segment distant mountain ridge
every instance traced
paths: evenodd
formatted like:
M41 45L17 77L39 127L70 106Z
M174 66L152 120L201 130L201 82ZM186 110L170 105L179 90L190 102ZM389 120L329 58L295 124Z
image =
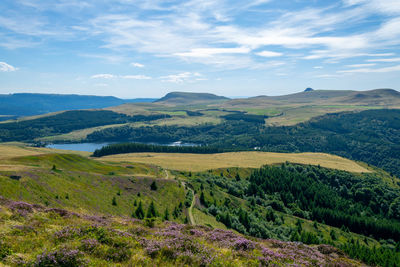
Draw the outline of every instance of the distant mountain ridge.
M281 103L285 104L290 103L290 104L301 103L309 103L325 101L331 103L354 103L368 105L396 104L400 104L400 92L393 89L376 89L365 91L343 90L313 90L315 89L307 90L292 94L277 96L267 96L263 95L244 99L236 99L228 101L226 104L238 105L239 104L274 104Z
M208 93L202 93L180 92L172 92L167 94L163 97L156 101L154 102L161 103L182 104L198 103L212 101L220 101L229 100L229 98L223 96L219 96L214 94Z
M121 99L116 97L110 96L77 95L75 94L46 94L24 93L17 93L13 94L4 94L0 95L0 115L6 116L4 118L24 116L30 116L66 110L91 109L103 108L113 106L115 106L127 103L144 102L152 102L157 99L148 98L136 99Z

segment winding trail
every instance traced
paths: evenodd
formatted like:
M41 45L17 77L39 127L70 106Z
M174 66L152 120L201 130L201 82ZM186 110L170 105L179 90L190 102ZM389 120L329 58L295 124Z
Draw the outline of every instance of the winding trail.
M166 175L165 179L169 179L169 174L167 170L165 168L164 171Z
M187 187L185 182L181 180L182 181L180 181L183 187L186 188L191 191L193 196L191 205L188 209L189 224L190 223L192 225L196 225L193 214L193 208L195 204L195 200L196 201L194 192L191 188Z
M195 204L195 199L196 201L194 192L191 188L187 188L192 192L193 196L193 197L191 205L188 210L189 221L191 225L196 225L195 222L193 214L193 208Z
M184 181L180 180L180 182L184 188L186 188L191 191L193 196L191 205L188 209L189 224L190 223L192 225L196 225L193 214L193 210L195 203L196 200L194 190L186 186L186 183ZM165 178L165 179L169 179L169 174L167 170L165 169L164 168Z

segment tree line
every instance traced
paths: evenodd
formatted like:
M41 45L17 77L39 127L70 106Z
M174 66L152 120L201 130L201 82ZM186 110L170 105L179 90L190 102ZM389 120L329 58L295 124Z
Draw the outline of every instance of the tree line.
M108 155L128 153L150 152L165 153L195 153L202 154L221 153L226 150L219 148L204 146L178 146L156 145L151 144L131 143L121 143L119 144L111 144L95 150L92 156L96 157L100 157Z

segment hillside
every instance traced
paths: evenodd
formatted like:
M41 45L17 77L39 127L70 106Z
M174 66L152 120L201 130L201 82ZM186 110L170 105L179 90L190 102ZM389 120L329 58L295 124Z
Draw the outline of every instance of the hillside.
M196 103L219 102L229 99L227 97L219 96L213 94L207 93L199 93L179 92L171 92L166 95L155 102L161 104L187 105Z
M151 226L148 222L126 217L104 216L96 216L73 212L63 209L55 209L23 202L16 202L0 197L0 219L3 223L0 227L2 238L0 242L0 262L12 266L66 266L70 267L81 266L129 266L227 266L266 266L272 263L282 265L294 264L311 265L324 265L359 266L359 262L348 258L342 252L335 248L327 245L309 246L291 242L284 242L276 240L263 240L246 237L235 233L231 231L179 224L171 222L157 222L155 226Z
M80 263L83 259L94 265L121 264L128 265L157 263L166 266L186 264L197 266L220 265L229 262L234 265L267 266L273 263L286 265L292 263L309 265L335 263L350 266L360 266L359 262L346 258L345 253L370 265L398 262L400 254L395 252L396 243L400 240L400 224L398 216L396 202L400 195L398 180L379 170L363 174L346 172L322 167L287 163L256 169L236 167L219 169L225 164L210 163L208 170L197 172L172 170L160 167L150 162L140 163L135 160L94 160L82 154L62 154L54 150L10 145L2 146L2 163L0 167L0 226L1 245L0 262L13 266L47 260L53 256ZM205 250L211 258L203 258ZM64 253L72 256L66 259ZM218 230L222 228L235 231Z
M47 94L15 93L17 94L0 95L0 115L4 116L2 120L23 116L29 116L66 110L89 109L96 109L120 105L125 103L144 102L151 102L156 99L129 99L125 100L110 96L99 96L77 95Z

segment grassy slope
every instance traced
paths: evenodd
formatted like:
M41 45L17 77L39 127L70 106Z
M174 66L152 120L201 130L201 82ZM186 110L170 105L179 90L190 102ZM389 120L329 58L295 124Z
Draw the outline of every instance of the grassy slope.
M341 157L320 153L281 153L259 152L231 152L233 153L206 154L150 153L141 153L121 154L108 156L98 159L102 161L123 162L133 162L150 163L170 169L189 171L202 171L210 169L233 167L245 167L257 168L267 164L275 164L282 163L287 161L295 163L305 164L320 165L324 167L338 169L353 172L369 172L369 170L352 161Z
M29 204L19 203L19 207L27 207L25 210L21 208L13 208L17 204L0 198L0 230L2 250L0 261L12 266L21 266L25 264L38 263L37 255L42 255L42 262L47 253L57 251L63 255L71 255L63 259L71 259L79 263L85 262L91 266L178 266L191 265L198 266L202 265L223 266L260 266L263 260L282 266L295 263L300 264L354 266L362 266L359 262L353 261L340 254L333 248L327 251L326 246L309 246L272 240L256 240L247 238L228 231L219 230L215 231L209 228L188 226L176 224L158 222L154 228L146 227L143 222L122 217L93 217L82 214L77 214L54 212L42 206L37 206L33 208Z
M15 150L10 150L11 158L5 159L8 165L0 166L0 195L15 200L23 200L55 207L67 207L74 210L82 210L96 213L119 214L130 215L134 209L134 201L142 201L146 209L150 202L154 201L157 208L161 214L167 207L170 211L184 201L185 195L184 189L176 181L163 179L163 173L160 168L143 164L117 165L106 164L73 154L44 154L15 157ZM150 190L150 185L154 180L158 186L158 191ZM112 205L112 197L116 197L117 206ZM10 179L10 176L18 176L19 180ZM30 152L17 150L21 154ZM56 170L51 169L55 166Z
M128 163L123 161L108 163L91 159L77 154L46 153L49 149L35 149L8 145L9 146L1 146L3 161L7 162L8 166L18 166L16 169L0 167L0 196L15 200L20 200L40 204L44 206L62 208L84 213L129 216L135 208L132 203L142 201L146 210L150 202L154 200L157 210L161 215L167 207L170 214L185 198L185 190L178 180L184 180L195 188L197 201L193 213L197 224L223 229L224 225L216 221L215 217L206 214L198 200L200 189L196 174L191 175L183 171L168 171L157 166L141 163ZM333 229L340 237L336 242L343 243L354 238L363 244L380 246L377 241L352 233L347 233L336 228L320 224L316 228L313 222L280 212L275 212L284 220L285 226L295 227L297 220L301 221L304 229L317 235L327 238ZM222 166L221 161L212 160L203 162L203 169L216 175L221 175L234 179L237 173L242 177L247 177L251 172L251 168L223 168L215 169ZM227 198L231 199L232 206L246 208L245 202L216 188L211 189L206 186L205 191L205 199L214 199L221 203ZM339 162L343 161L353 168L362 168L355 163L335 156ZM260 158L259 152L251 152L247 163ZM178 159L170 158L171 162L179 162L184 163L188 160L188 165L193 163L183 156ZM246 165L242 153L227 153L236 155L236 160ZM158 191L150 191L150 185L155 180L158 186ZM330 158L331 156L315 154L313 160ZM185 211L175 221L183 222L185 215ZM261 214L265 213L265 209L259 205L258 209ZM10 176L21 176L19 181L11 179ZM117 206L112 205L112 197L116 197ZM231 162L233 158L228 158L225 162ZM52 170L52 165L56 165L56 170ZM346 166L338 164L334 166ZM386 177L382 172L382 178Z

